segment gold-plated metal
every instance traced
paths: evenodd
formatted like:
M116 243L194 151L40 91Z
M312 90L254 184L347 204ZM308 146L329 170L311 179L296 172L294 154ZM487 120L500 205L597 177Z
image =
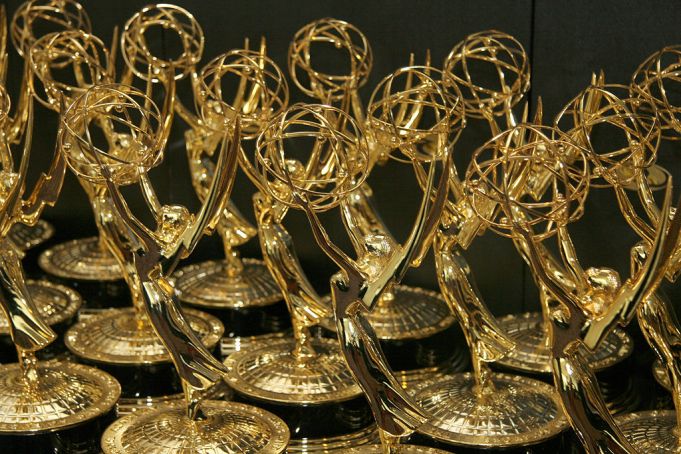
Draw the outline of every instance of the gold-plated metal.
M401 445L396 448L398 453L409 454L445 454L449 452L434 448L415 445ZM378 445L364 446L353 448L342 451L345 454L384 454L385 450L384 445Z
M24 224L17 224L10 229L9 236L10 240L20 248L20 249L25 251L33 248L47 241L53 236L55 231L53 226L45 220L40 220L33 226L28 226Z
M676 412L669 410L638 412L620 416L615 419L617 423L630 442L636 452L645 453L677 453L681 447L681 443L678 434L678 425Z
M672 391L672 384L667 371L662 363L658 358L653 363L652 370L652 374L658 384L659 384L668 391Z
M636 313L637 306L651 297L662 279L681 226L681 216L670 225L667 219L655 234L650 253L631 277L621 284L615 272L605 268L582 269L566 227L569 221L580 216L591 176L586 152L567 136L556 130L528 125L521 125L495 138L491 157L484 146L475 153L465 179L475 198L496 202L500 209L498 215L484 217L485 222L514 238L517 249L528 263L541 290L546 295L542 300L544 312L550 322L549 338L555 384L567 417L587 452L635 452L611 416L599 391L593 371L582 354L584 347L593 351L617 325L625 325ZM540 200L514 195L514 188L521 187L523 180L536 167L542 167L552 175L549 191ZM561 259L554 258L543 243L552 236L557 238ZM664 208L669 209L669 185Z
M333 437L329 437L318 439L291 439L287 447L286 452L290 454L303 454L344 452L369 452L376 448L372 445L380 440L375 426L372 425L364 429L351 433ZM381 453L380 448L377 452ZM377 445L379 449L381 445Z
M547 328L543 314L536 312L506 316L499 319L499 325L507 335L515 343L515 348L499 359L497 363L515 370L540 374L551 374L551 352L547 343ZM628 358L633 351L633 342L631 338L624 330L616 328L606 337L594 352L584 351L586 360L595 372L601 371L616 365Z
M170 452L185 453L214 453L255 452L265 454L279 454L285 451L289 437L289 430L282 421L271 413L254 407L232 402L216 401L206 401L202 406L205 420L194 421L187 418L182 405L176 405L155 410L139 412L119 419L108 428L102 438L101 446L104 454L150 453L157 454Z
M204 198L215 170L211 157L214 153L222 126L239 118L242 126L242 139L247 142L256 137L268 120L288 105L288 88L285 78L278 67L267 55L264 39L258 50L248 50L248 40L244 49L233 50L217 57L204 66L199 73L192 73L196 115L178 103L177 111L192 127L186 133L187 155L194 188L200 199ZM230 201L224 211L217 229L222 241L225 259L200 263L182 269L175 274L176 286L182 300L195 306L216 309L235 309L270 305L282 300L281 292L263 261L241 258L236 248L254 237L257 231ZM252 169L244 155L248 142L240 145L242 169L252 178ZM225 99L233 94L222 91L231 81L238 87L230 100Z
M385 449L392 449L402 436L412 433L426 418L394 377L383 356L375 334L365 318L365 313L375 307L382 292L400 279L411 265L420 261L431 238L444 203L447 188L446 184L451 162L445 149L437 149L431 156L426 181L426 191L412 231L404 245L397 244L392 248L368 248L374 260L352 260L331 241L318 216L319 212L329 210L340 205L345 197L361 185L369 168L367 144L362 132L344 111L330 106L297 104L272 120L258 139L256 161L261 189L283 206L302 209L308 217L316 242L342 270L331 279L333 312L343 355L352 374L368 399L384 441ZM291 142L306 137L308 147L302 156L293 156ZM431 198L437 169L442 171L435 199ZM359 238L369 244L371 238Z
M26 280L26 287L40 316L48 326L54 326L64 322L75 317L82 303L82 299L78 293L71 289L65 286L56 284L46 281ZM0 314L0 335L8 335L10 332L10 321L2 314Z

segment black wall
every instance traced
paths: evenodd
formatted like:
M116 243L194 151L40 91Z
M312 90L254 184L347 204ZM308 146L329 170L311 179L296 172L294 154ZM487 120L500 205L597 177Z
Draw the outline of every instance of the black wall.
M366 102L373 86L383 77L408 62L410 52L421 58L431 49L434 65L439 66L451 48L469 33L493 28L512 34L525 46L532 64L532 106L540 95L548 119L589 83L591 72L603 69L609 82L627 83L633 71L644 58L662 46L681 43L681 2L511 0L462 1L458 0L400 1L373 0L233 1L176 1L194 14L203 28L207 40L202 63L229 49L241 47L245 36L257 41L261 35L267 37L270 56L285 70L288 43L297 29L316 18L333 17L350 21L366 34L374 51L374 66L370 81L361 93ZM489 233L475 241L468 254L480 288L495 312L504 313L534 308L534 288L531 278L508 240ZM592 192L585 217L573 227L575 240L586 265L612 266L626 276L628 269L628 249L636 239L624 224L608 190ZM420 196L409 167L393 163L377 170L371 178L381 213L398 238L404 238ZM190 184L182 140L184 125L177 120L164 163L153 174L158 192L166 203L180 203L195 209L198 205ZM94 225L87 201L75 178L69 174L60 200L55 208L47 210L45 217L56 225L59 236L64 239L95 233ZM287 223L296 241L301 260L322 289L333 267L312 240L305 218L299 213L290 213ZM94 30L105 42L110 41L114 25L121 25L146 2L127 0L88 0L82 2L92 18ZM32 173L36 174L45 166L53 149L57 122L56 115L41 107L38 112ZM456 149L460 171L464 171L467 156L490 136L489 129L485 123L471 121ZM241 174L234 188L233 198L243 211L249 212L252 189L247 179ZM407 282L434 288L436 284L432 260L408 276ZM220 256L220 242L206 238L192 260ZM19 84L21 59L12 52L9 85L14 92ZM665 144L660 160L674 170L678 165L675 149L679 144ZM338 216L325 216L334 238L343 238ZM242 249L245 256L259 255L258 241L253 241ZM10 0L5 4L11 16L21 1ZM306 99L291 83L293 101Z

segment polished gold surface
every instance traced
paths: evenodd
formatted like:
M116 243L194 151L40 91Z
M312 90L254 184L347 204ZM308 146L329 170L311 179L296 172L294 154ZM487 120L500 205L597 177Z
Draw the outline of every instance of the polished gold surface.
M173 276L179 297L184 302L207 309L236 309L271 305L282 300L281 292L264 263L260 260L245 258L242 262L243 267L238 274L231 276L229 272L230 264L226 261L209 261L187 266L176 272Z
M338 343L335 339L322 339L312 339L311 344L315 353L308 358L298 358L294 355L295 341L287 339L276 342L268 341L250 343L248 348L230 355L224 362L230 371L226 378L227 383L239 393L261 400L286 404L311 405L339 402L360 396L362 392L354 380L343 359Z
M47 325L53 326L68 320L75 316L83 301L79 294L73 290L67 287L46 281L26 280L26 287L38 311L39 315ZM0 334L9 334L9 321L4 314L0 314Z
M126 416L116 421L104 432L101 444L104 454L129 454L134 453L159 454L171 452L175 453L218 454L248 453L277 454L284 452L289 439L289 430L281 420L270 413L252 406L231 402L209 400L201 403L205 419L196 421L188 419L181 404Z
M99 238L93 237L89 238L78 239L59 244L43 252L40 256L38 261L40 266L45 272L62 278L92 281L114 281L122 278L122 272L114 256L101 246Z
M27 379L19 364L0 365L0 432L4 434L32 434L62 430L85 422L104 415L111 411L116 403L120 394L120 386L116 380L108 374L94 368L68 362L44 362L37 366L38 379L34 382Z
M10 230L8 236L10 240L22 250L26 250L31 249L47 241L53 236L55 231L53 226L49 223L43 220L39 220L33 227L25 224L15 224Z
M636 451L642 453L656 453L660 454L669 453L678 453L681 449L681 439L678 434L677 419L675 411L665 410L655 411L639 412L621 416L616 419L624 435L630 442Z
M495 388L490 395L481 395L476 389L476 381L471 373L447 376L434 382L426 382L416 388L414 393L419 404L432 416L427 423L419 428L420 432L451 444L469 446L504 448L535 444L555 437L568 427L568 422L562 412L559 398L551 386L542 382L524 377L502 374L492 374L491 379Z
M498 360L498 364L520 371L544 374L551 374L551 354L549 347L548 335L542 313L533 313L515 314L506 316L499 319L499 324L504 331L515 344L515 348L505 356ZM595 351L585 351L584 356L592 369L597 372L613 366L621 362L630 356L634 346L631 338L624 330L616 328L602 341Z
M450 452L434 448L414 445L406 444L395 447L393 452L400 454L445 454ZM385 448L381 445L377 444L375 445L358 447L340 451L346 454L385 454Z
M280 332L270 333L261 335L247 336L223 337L220 342L220 351L223 358L227 357L233 353L248 349L252 343L261 341L266 342L275 342L288 337L291 333L284 331Z
M71 352L81 358L94 362L123 365L146 365L170 362L171 359L163 343L148 320L141 319L132 308L106 310L74 325L65 334L64 343ZM190 327L206 348L213 349L220 340L224 331L223 325L217 318L195 310L186 309L185 314Z

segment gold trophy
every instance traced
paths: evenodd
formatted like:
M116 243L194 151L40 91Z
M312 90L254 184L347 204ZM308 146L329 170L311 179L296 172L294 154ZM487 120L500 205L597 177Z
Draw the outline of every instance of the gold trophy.
M45 272L58 278L62 281L76 287L85 294L88 300L94 299L101 300L117 294L115 286L108 286L102 282L111 283L122 278L115 260L104 247L101 239L92 237L70 241L56 245L46 250L39 256L39 265ZM12 39L17 50L27 61L30 57L30 49L40 37L35 32L49 23L49 31L80 31L91 34L91 25L89 17L80 4L72 0L33 0L24 3L13 16L11 31ZM59 97L53 97L52 101L47 104L48 108L59 111Z
M349 115L369 133L370 127L358 90L366 84L372 68L373 56L368 40L360 30L345 21L326 18L307 24L296 33L289 47L288 64L291 78L300 90L323 104L335 106ZM465 366L465 353L462 349L442 348L443 340L452 338L455 320L442 297L438 293L407 285L388 286L379 300L377 309L366 314L392 364L400 364L400 373L404 382L419 380L422 374L445 368L457 370ZM366 245L356 236L371 235L380 236L388 248L397 243L377 211L369 184L365 181L351 194L343 199L342 219L356 254L360 256L367 256ZM377 164L385 163L392 144L383 136L380 143L369 135L369 171ZM323 70L324 57L332 56L341 61L347 61L345 73L331 73ZM334 322L331 318L322 325L334 331ZM418 357L405 357L414 351L426 352ZM410 65L414 65L412 54ZM382 131L387 135L393 131Z
M65 343L68 349L82 361L93 364L110 372L122 382L124 398L145 400L151 396L173 395L181 391L179 380L173 371L171 358L144 312L143 295L127 272L124 277L131 293L132 307L120 308L104 311L82 319L67 332ZM93 118L84 117L90 108L87 102L97 103L96 97L79 96L63 114L62 122L77 133L81 133L78 122L93 123L99 136L87 136L88 140L101 140L106 143L98 145L113 155L127 157L146 169L154 167L161 162L172 122L175 87L172 73L165 78L159 73L154 77L163 78L165 89L164 105L162 112L145 93L126 85L118 85L115 91L127 103L104 112L93 107ZM122 267L128 262L121 261L116 250L111 250L111 241L102 223L106 213L101 211L105 205L101 198L107 196L102 179L88 178L82 172L76 176L90 198L101 238ZM217 319L197 311L187 311L188 319L200 339L210 348L217 346L224 328ZM145 200L151 207L157 207L158 203L146 171L139 178ZM152 77L148 77L146 93L152 94ZM62 142L72 141L68 132L59 137ZM64 146L66 154L77 153L79 149L70 150L70 145ZM149 73L153 75L155 67L149 64Z
M102 232L109 248L119 261L139 307L138 322L150 324L159 336L164 353L171 358L181 379L186 403L123 417L108 428L102 439L102 449L107 453L132 452L164 452L169 449L203 452L283 452L288 438L287 428L276 417L256 408L220 401L204 401L207 391L220 381L227 370L204 346L182 311L167 278L179 261L190 253L204 234L214 229L231 188L236 165L239 128L235 126L233 135L226 133L217 162L215 176L206 199L196 215L179 205L162 205L149 182L147 172L161 160L163 135L153 134L156 127L166 128L173 116L161 117L149 98L130 86L109 84L92 86L65 111L59 141L67 163L78 177L88 182L97 195L95 202ZM155 228L146 227L131 211L120 192L120 187L137 184L155 223ZM112 144L108 143L110 135L104 134L103 149L95 146L95 128L119 131L124 125L130 133ZM173 102L167 100L166 112Z
M577 142L555 129L529 125L521 125L492 140L498 143L480 149L476 152L466 177L477 211L492 230L513 239L518 250L530 266L539 287L547 296L541 300L551 322L549 334L554 380L566 416L588 453L635 452L614 421L599 390L587 353L596 349L617 325L626 325L635 314L638 304L651 296L659 284L678 236L681 218L674 220L670 227L667 217L654 235L650 253L639 268L622 284L616 272L605 267L582 269L566 225L581 216L591 177L587 155ZM530 174L547 171L552 175L548 191L540 199L516 193ZM560 254L558 258L546 247L546 240L556 238ZM495 213L480 208L491 202L501 208ZM669 209L669 187L664 208ZM518 137L529 137L519 144Z
M91 436L101 432L120 395L120 386L112 376L91 367L55 361L42 362L35 356L58 337L41 315L54 310L60 316L72 317L80 303L80 299L72 290L40 281L25 281L21 260L24 254L8 235L15 223L35 224L46 206L56 202L65 173L65 164L57 147L49 172L41 175L28 198L24 199L26 176L29 162L34 123L30 89L26 86L28 91L22 94L24 103L15 119L9 116L9 97L0 86L0 158L3 184L0 214L0 272L2 282L0 300L3 318L16 349L19 363L0 365L0 397L3 401L3 410L0 416L0 435L4 449L14 452L29 450L35 452L93 449ZM11 136L12 128L23 122L19 129L23 138L23 151L17 167L12 151ZM23 120L16 121L18 117L24 115Z
M499 360L515 347L513 341L507 337L487 307L476 287L472 272L463 254L475 237L483 233L487 226L475 209L491 214L498 210L493 202L475 207L477 201L470 197L468 188L453 168L448 182L450 199L446 203L433 244L439 285L446 301L459 320L471 353L473 372L432 377L416 385L412 395L423 409L433 415L418 431L446 444L480 448L509 448L540 443L556 438L568 425L561 411L558 397L552 387L542 382L521 376L493 373L489 364ZM400 137L424 138L423 132L414 129L408 121L410 112L403 113L401 118L393 115L389 104L383 107L383 129L387 129L398 119ZM448 79L447 73L435 71L442 83L429 82L436 87L430 89L437 100L436 106L446 105L442 100L449 96L455 96L460 105L463 101L460 94L456 97L457 85ZM499 142L492 141L486 146L490 149L505 142L503 133L497 136ZM424 95L413 89L414 106L423 101ZM440 141L447 145L447 128ZM417 87L430 87L425 78ZM521 193L527 188L518 184L514 188ZM421 184L423 187L425 171L420 170Z
M273 196L260 178L260 164L242 154L241 164L260 191L253 197L260 242L266 264L282 290L289 310L294 335L277 340L263 339L252 342L240 351L230 355L225 362L230 371L227 381L240 397L269 409L283 418L293 433L288 452L323 452L327 449L345 449L372 443L376 438L369 408L343 358L337 339L313 336L310 329L333 316L330 305L317 294L299 263L292 239L284 225L284 219L293 201L290 197L281 202L282 195ZM291 172L300 180L318 181L331 178L333 154L337 148L357 149L356 161L366 161L366 143L354 121L342 111L333 107L320 105L316 107L298 106L275 117L261 133L256 145L259 155L271 152L272 145L290 126L298 140L316 141L306 167L299 161L286 162ZM330 146L322 139L327 135L343 141ZM344 124L347 133L341 135L333 127L337 124ZM321 116L334 123L318 123ZM334 201L329 208L339 203Z
M386 287L400 280L409 267L419 263L429 244L442 208L447 189L447 177L451 162L446 155L447 147L438 147L429 158L430 164L426 179L426 190L410 235L405 242L388 249L376 235L363 237L369 254L353 261L331 241L319 217L319 213L333 209L362 184L369 166L369 157L366 140L355 123L340 110L327 105L309 104L296 104L274 119L258 139L256 166L261 186L276 203L291 208L302 209L308 217L316 241L324 251L342 270L331 278L332 308L343 355L350 371L367 398L379 428L383 445L360 446L350 452L441 452L433 449L407 445L397 446L401 437L407 436L427 420L392 373L382 352L378 339L366 317L367 312L378 306L378 300ZM442 171L436 192L433 187L437 169ZM292 156L292 150L304 151L304 156Z
M197 115L178 104L176 110L191 127L185 134L188 160L194 188L201 200L204 196L215 169L210 158L218 144L215 131L224 122L239 118L242 125L242 150L252 146L255 138L269 119L287 107L289 93L285 78L276 64L266 56L266 46L263 38L259 50L250 50L247 39L245 49L232 50L215 58L203 67L199 73L191 74ZM254 237L257 231L230 200L217 228L225 253L225 259L208 261L183 267L174 276L180 299L185 303L218 316L226 324L227 336L235 347L249 336L262 335L280 330L283 318L281 302L282 294L264 262L253 258L241 258L236 248ZM234 88L233 92L226 91L231 81Z

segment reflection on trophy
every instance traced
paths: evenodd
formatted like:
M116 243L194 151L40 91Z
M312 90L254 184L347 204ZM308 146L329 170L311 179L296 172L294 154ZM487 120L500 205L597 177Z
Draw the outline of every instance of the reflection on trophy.
M409 435L427 420L392 373L383 354L377 337L366 317L366 313L377 307L380 296L387 287L399 281L411 265L419 263L429 245L447 190L447 175L451 162L446 157L446 147L440 148L431 156L425 184L426 190L410 235L404 244L396 244L391 249L379 236L367 235L361 239L368 254L354 261L331 241L318 215L337 207L361 185L369 168L369 159L366 140L355 123L339 109L324 105L296 104L273 120L258 140L257 168L261 185L273 200L286 207L302 209L308 217L316 241L324 251L342 270L331 278L332 309L343 356L350 372L364 393L378 425L385 450L393 449L403 437ZM400 446L400 452L439 452L416 446ZM356 448L356 452L380 452L380 446ZM298 141L305 143L304 156L292 156L293 150L302 150ZM437 192L433 188L437 167L441 172ZM437 195L431 200L433 191Z
M57 326L73 317L81 302L80 297L72 290L42 281L26 281L21 262L23 253L8 235L13 225L20 222L31 225L37 222L45 206L54 204L60 191L65 171L65 165L58 148L47 174L42 174L28 197L24 199L26 174L29 164L34 123L30 90L22 95L23 102L14 118L9 116L10 104L4 87L0 87L0 161L2 165L2 187L0 215L0 257L2 324L11 337L20 363L0 365L0 398L3 402L3 410L0 416L0 436L3 448L10 451L55 452L64 449L72 452L94 448L91 435L101 433L120 395L120 385L108 374L87 366L57 362L42 362L37 360L37 354L55 341L57 336L47 323ZM13 138L19 142L23 139L23 149L19 163L15 163L10 136L20 116L24 116L23 124L17 128L22 134ZM43 319L43 314L51 316Z
M558 130L528 125L522 125L496 138L495 152L490 153L483 148L474 155L475 165L469 168L466 178L474 198L484 203L495 202L502 211L492 216L482 216L494 231L513 238L518 250L529 265L540 289L549 296L541 299L551 323L549 332L554 380L565 414L587 452L635 452L615 423L601 394L585 350L594 351L617 325L626 325L635 315L638 304L651 296L659 284L678 236L681 218L669 226L668 218L653 237L649 255L623 284L615 271L604 267L585 269L581 267L575 248L567 230L567 225L581 216L591 177L586 155L576 142ZM540 199L514 194L514 190L528 174L535 172L537 167L550 171L553 179L546 194ZM546 247L546 240L556 238L560 254L558 258ZM529 140L519 143L515 140L528 135ZM669 209L669 189L664 208Z
M215 170L211 157L217 145L222 125L239 117L242 127L242 154L252 147L255 138L269 119L288 106L288 88L285 78L275 63L266 56L265 40L257 50L242 49L230 51L217 57L204 66L198 74L193 74L194 101L198 115L192 113L178 104L177 111L191 127L185 134L188 157L193 187L202 200ZM282 299L281 291L264 262L250 258L242 259L236 248L254 237L257 231L230 200L217 228L225 253L225 258L186 266L175 274L176 287L183 302L217 316L225 323L227 334L235 343L244 336L260 335L280 331L288 326L282 305L278 304Z
M369 172L376 163L383 164L398 139L389 140L394 131L383 129L381 137L371 137L371 120L365 117L365 110L359 95L359 89L366 84L371 70L373 58L369 42L362 32L352 25L340 20L327 18L315 21L301 28L294 37L289 48L289 72L296 86L307 95L327 105L335 105L367 129L369 144ZM443 343L455 337L454 318L440 295L425 289L404 285L387 286L379 301L377 309L366 314L392 366L398 370L405 385L430 373L441 369L460 370L467 364L464 349L443 348ZM368 252L358 236L374 235L383 239L388 247L398 244L379 215L370 185L365 181L343 200L341 212L344 225L357 256L366 256ZM400 95L385 91L383 86L374 90L375 106L368 106L369 111L388 100L382 96L390 96L390 102L396 102ZM323 66L331 57L346 63L343 70ZM323 326L334 331L333 320L326 320ZM407 106L406 101L401 109L403 113ZM407 94L410 87L402 87ZM414 66L412 54L410 65ZM416 114L412 121L418 121Z

